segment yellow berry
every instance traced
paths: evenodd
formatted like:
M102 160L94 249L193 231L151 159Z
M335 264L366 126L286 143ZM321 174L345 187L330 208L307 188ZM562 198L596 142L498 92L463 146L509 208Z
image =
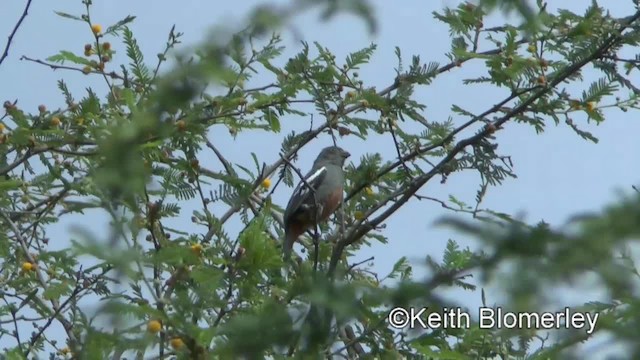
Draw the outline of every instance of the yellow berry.
M528 46L527 51L531 53L535 53L537 50L537 46L533 43Z
M374 192L372 188L368 186L367 188L366 186L364 190L366 195L371 196L375 193Z
M82 72L86 75L90 73L91 73L92 70L90 66L85 66L82 70Z
M190 248L192 252L193 252L198 255L200 255L203 249L202 245L200 244L192 244Z
M271 185L271 180L269 178L265 178L262 182L261 185L264 189L269 189Z
M60 126L61 122L61 121L59 117L52 117L51 121L51 125L55 127L56 127Z
M83 125L84 122L84 118L82 117L78 117L76 120L77 125L81 125L79 126Z
M348 93L347 91L346 97L347 99L351 99L355 98L356 94L354 91L349 91Z
M354 216L356 220L362 220L364 217L364 213L361 211L355 211Z
M34 265L33 263L29 262L24 262L22 265L22 270L27 271L25 272L33 270L35 266Z
M177 350L178 349L182 348L184 345L184 343L182 339L178 337L170 339L170 343L171 347Z
M102 47L104 51L109 51L111 48L111 44L108 42L104 42L103 44L102 42Z
M593 111L596 107L596 103L593 101L591 101L587 103L586 106L587 111Z
M69 347L65 347L60 350L60 354L65 355L69 354L71 350L70 349Z
M93 24L91 27L91 29L94 35L97 35L101 33L102 32L102 28L101 25L97 24Z
M186 124L184 120L180 120L176 122L176 126L179 131L184 131L186 128Z
M158 333L162 328L162 324L157 320L152 320L148 322L147 326L147 330L152 333Z
M6 128L4 124L0 123L0 134L3 133Z

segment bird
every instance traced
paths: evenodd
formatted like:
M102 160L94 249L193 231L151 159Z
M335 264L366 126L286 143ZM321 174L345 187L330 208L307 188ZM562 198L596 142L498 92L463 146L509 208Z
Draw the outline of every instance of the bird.
M313 164L311 169L297 185L293 192L283 215L283 220L285 235L283 246L283 253L285 261L290 258L293 245L306 230L328 219L339 207L343 200L344 184L345 179L343 169L346 159L350 157L350 153L336 145L322 149Z

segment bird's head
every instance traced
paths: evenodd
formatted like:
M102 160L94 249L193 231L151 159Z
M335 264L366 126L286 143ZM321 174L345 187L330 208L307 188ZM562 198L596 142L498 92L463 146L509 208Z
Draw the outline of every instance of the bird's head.
M330 146L332 147L327 147L322 150L318 156L315 162L327 162L341 167L345 164L346 159L350 157L350 153L343 149L337 146Z

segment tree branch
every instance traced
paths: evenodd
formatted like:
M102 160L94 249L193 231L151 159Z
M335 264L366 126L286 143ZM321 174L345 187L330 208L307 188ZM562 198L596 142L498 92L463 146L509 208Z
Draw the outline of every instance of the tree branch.
M28 14L28 11L31 5L32 0L27 0L27 3L25 7L21 16L8 37L4 50L0 58L0 66L8 55L13 39L21 25L24 20Z
M458 142L437 165L428 172L415 179L409 186L399 189L367 211L363 218L354 224L343 239L337 242L331 257L328 272L328 277L333 277L344 248L359 239L384 221L401 207L425 184L434 176L442 171L444 166L454 159L456 155L468 146L476 143L486 136L492 133L487 127L472 136ZM601 45L589 55L579 60L559 73L553 80L494 122L495 127L498 128L505 123L523 112L533 103L587 64L603 55L612 47L622 40L621 33L640 17L640 11L638 11L621 26L616 33L605 39ZM450 134L447 139L453 138L453 135L472 123L499 109L503 105L497 104L486 112L474 118ZM366 218L397 197L401 197L381 214L372 220L365 223ZM511 95L508 99L513 99L515 95ZM434 145L427 148L433 148L438 147Z

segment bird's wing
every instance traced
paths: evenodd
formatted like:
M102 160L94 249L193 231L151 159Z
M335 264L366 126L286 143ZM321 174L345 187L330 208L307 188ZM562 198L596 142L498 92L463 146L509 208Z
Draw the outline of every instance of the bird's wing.
M320 167L309 172L305 177L304 181L300 181L294 190L285 212L284 217L285 222L289 220L296 212L300 210L303 205L314 205L314 196L317 192L317 190L323 182L327 174L327 166L320 166Z

